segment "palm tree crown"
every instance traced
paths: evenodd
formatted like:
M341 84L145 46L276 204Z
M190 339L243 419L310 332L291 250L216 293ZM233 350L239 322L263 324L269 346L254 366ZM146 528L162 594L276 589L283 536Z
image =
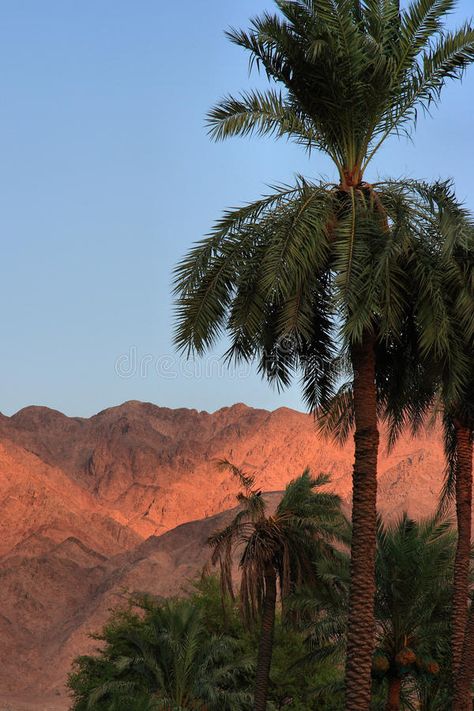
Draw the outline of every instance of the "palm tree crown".
M428 673L437 674L443 664L445 673L449 670L449 617L451 601L451 584L455 546L455 535L449 522L436 517L417 523L404 514L395 524L386 525L379 521L376 573L377 583L376 607L377 631L377 645L376 662L383 656L388 662L387 673L390 679L396 679L411 675Z
M233 597L232 566L235 551L240 550L239 566L241 570L240 600L245 619L249 622L256 619L261 612L265 591L265 572L270 566L278 577L283 601L296 587L304 582L308 584L314 576L314 562L319 555L326 555L332 552L334 541L345 534L346 522L340 511L340 499L336 494L319 490L330 481L324 474L313 478L308 470L289 484L273 515L269 514L267 503L259 490L253 488L255 479L223 459L221 466L230 468L245 487L238 497L240 509L229 525L211 536L208 542L213 549L212 562L220 564L224 590Z
M228 37L249 52L251 64L263 69L281 90L245 92L238 97L228 96L209 113L210 134L219 139L238 134L256 133L291 137L309 149L317 148L328 154L338 168L342 186L359 185L367 165L388 136L410 128L420 108L427 108L437 102L446 79L459 78L466 67L474 58L474 33L469 23L454 32L445 32L444 20L457 4L455 0L415 0L403 11L399 0L276 0L280 15L265 13L253 20L249 31L230 30Z
M378 192L353 191L349 199L337 187L300 180L295 188L282 191L225 216L212 235L192 249L176 270L177 314L176 343L203 353L225 331L230 341L228 357L251 359L257 356L261 373L279 385L287 386L296 370L302 372L303 394L312 410L332 396L342 363L336 359L335 339L347 345L360 341L364 333L375 328L383 345L393 341L413 350L414 358L436 356L450 367L450 386L458 394L465 377L465 361L457 356L463 345L458 323L464 324L467 334L474 334L473 297L464 272L452 257L454 251L468 253L472 250L473 232L467 212L456 202L449 185L387 182L371 187ZM398 364L403 375L402 363L391 358L390 365ZM453 306L460 315L457 322L453 317ZM388 357L385 345L379 358ZM386 387L398 385L393 379Z

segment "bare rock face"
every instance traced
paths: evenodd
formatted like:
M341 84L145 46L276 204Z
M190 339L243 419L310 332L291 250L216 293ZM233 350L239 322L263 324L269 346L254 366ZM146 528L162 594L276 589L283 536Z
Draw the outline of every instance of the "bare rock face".
M2 601L0 612L0 707L43 711L69 708L63 685L73 657L95 646L87 636L105 622L109 608L124 602L124 589L148 591L162 595L173 594L208 561L206 542L207 537L229 515L219 513L234 506L237 486L227 473L218 471L214 460L224 457L258 475L258 482L263 491L279 491L308 465L314 473L324 472L332 475L332 488L349 501L351 486L352 442L342 449L317 435L311 416L283 408L273 412L252 409L240 404L212 413L161 408L149 403L129 402L86 419L69 417L43 407L27 407L10 418L0 415L0 586ZM404 436L392 453L380 452L379 509L390 518L406 511L417 518L434 511L442 482L444 466L440 433L434 430L414 440Z

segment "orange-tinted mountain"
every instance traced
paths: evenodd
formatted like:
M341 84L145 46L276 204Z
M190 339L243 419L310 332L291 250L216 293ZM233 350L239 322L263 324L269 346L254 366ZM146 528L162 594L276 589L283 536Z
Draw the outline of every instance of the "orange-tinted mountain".
M43 407L27 407L11 417L0 416L0 592L2 603L0 611L0 711L4 698L12 709L68 709L63 686L72 657L94 646L87 634L101 626L109 608L124 600L124 589L143 590L165 595L174 593L207 562L206 537L227 515L219 513L234 506L237 484L215 466L215 460L225 457L257 474L259 486L265 491L279 491L308 465L315 472L331 473L334 489L348 500L353 449L351 443L342 449L318 436L311 416L284 408L271 412L253 409L240 404L212 413L181 409L171 410L147 403L129 402L87 418L71 418ZM426 515L434 509L442 480L443 462L441 438L436 430L414 440L404 436L390 456L383 452L380 457L379 508L388 516L407 510L414 516Z

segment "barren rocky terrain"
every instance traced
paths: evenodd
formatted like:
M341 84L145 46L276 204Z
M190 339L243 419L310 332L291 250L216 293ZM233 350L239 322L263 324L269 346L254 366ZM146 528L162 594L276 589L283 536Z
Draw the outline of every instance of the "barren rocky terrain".
M236 486L226 473L216 470L215 459L225 457L258 474L258 483L265 492L278 492L308 464L315 473L322 471L332 475L333 489L349 500L352 445L341 448L319 437L310 416L284 408L271 412L253 409L240 404L211 413L190 410L172 410L141 402L129 402L86 419L72 418L43 407L27 407L11 417L0 416L0 598L0 711L56 711L69 708L64 683L72 658L96 645L87 635L101 626L111 608L124 602L127 591L144 590L163 595L174 594L207 563L206 537L230 514L224 512L234 506ZM415 439L403 437L393 452L382 451L380 458L379 506L384 515L393 517L405 510L418 517L433 511L442 482L443 464L441 437L435 429Z

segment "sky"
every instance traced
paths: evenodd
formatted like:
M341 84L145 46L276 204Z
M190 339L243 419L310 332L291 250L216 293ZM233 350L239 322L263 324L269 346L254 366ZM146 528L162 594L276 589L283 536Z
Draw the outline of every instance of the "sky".
M249 17L273 6L270 0L183 0L175 3L147 0L0 0L0 229L2 253L0 264L0 411L8 415L32 403L47 406L81 417L134 398L162 405L212 411L236 402L272 409L281 406L303 409L297 384L281 394L272 389L250 367L226 368L222 361L223 345L197 361L186 361L176 353L172 341L173 319L171 284L173 267L195 240L206 234L224 209L258 198L272 184L291 181L296 172L312 178L335 176L327 160L315 153L310 159L294 145L269 139L239 138L212 144L205 130L206 111L224 94L262 85L263 79L248 73L247 56L223 36L228 26L247 27ZM474 66L462 83L451 84L444 93L442 105L430 118L420 119L413 143L392 139L373 164L368 178L413 176L426 179L453 178L460 198L474 209L472 181L474 82ZM449 23L458 24L472 13L472 0L462 0Z

